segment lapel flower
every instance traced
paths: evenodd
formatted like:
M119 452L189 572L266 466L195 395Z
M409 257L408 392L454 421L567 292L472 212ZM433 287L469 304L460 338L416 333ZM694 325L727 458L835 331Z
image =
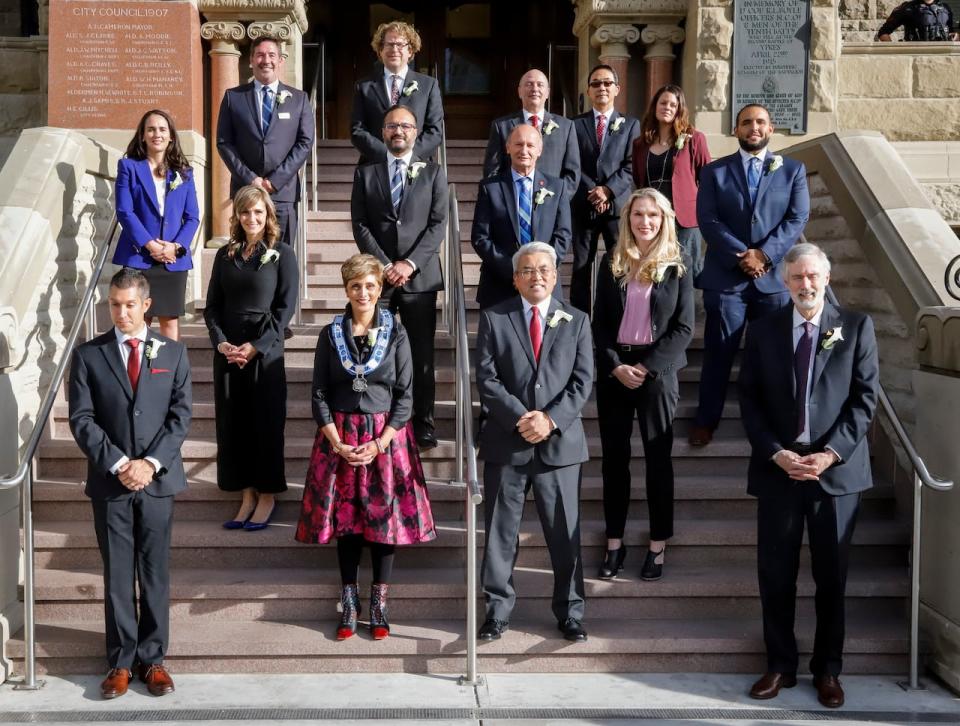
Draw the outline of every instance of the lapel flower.
M573 319L572 315L562 310L556 309L547 324L551 328L556 328L561 321L569 322Z
M835 346L839 342L843 341L842 330L842 326L838 326L827 331L821 344L821 348L824 350L828 350Z
M546 136L551 135L554 130L560 126L551 118L543 127L542 134Z
M418 83L415 79L408 84L404 87L402 92L405 97L408 97L412 94L418 90Z
M150 361L154 360L158 355L160 347L166 344L165 342L155 338L150 338L147 342L144 354L146 359Z
M539 206L543 204L547 198L555 195L554 192L546 188L540 188L537 192L534 198L534 203Z
M411 181L415 180L418 176L421 170L426 166L426 162L421 162L413 162L408 168L407 172L408 176Z
M675 264L673 263L665 263L657 266L652 275L653 282L658 284L662 282L664 279L668 270Z
M681 133L678 137L675 146L678 151L683 149L686 142L690 135L686 133Z
M286 100L292 96L292 92L284 89L278 92L277 97L277 105L283 105Z
M613 121L610 127L612 133L618 132L620 128L623 124L625 120L624 116L620 116Z
M379 333L380 327L374 328L372 327L368 329L367 336L367 341L368 345L372 346L376 343L377 337Z
M259 261L259 265L258 269L263 266L271 262L279 259L280 253L275 249L269 249L260 256Z
M175 172L174 176L169 185L169 190L173 191L179 187L184 181L179 172Z
M783 163L783 157L779 155L773 155L770 159L767 168L767 173L771 174L781 167L782 167Z

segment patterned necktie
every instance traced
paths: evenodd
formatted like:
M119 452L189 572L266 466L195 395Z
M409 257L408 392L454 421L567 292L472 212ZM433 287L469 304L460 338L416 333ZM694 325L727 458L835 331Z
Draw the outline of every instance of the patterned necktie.
M392 80L391 91L391 105L398 105L401 90L400 87L401 79L399 75L392 75L391 80Z
M140 340L136 338L130 338L125 341L130 348L127 363L127 373L133 391L136 392L140 373L141 364L139 350Z
M749 165L747 177L748 187L752 204L755 204L760 180L760 172L761 162L758 157L752 157Z
M596 134L598 147L602 147L604 135L606 124L606 117L602 114L597 117Z
M798 437L802 434L806 427L806 398L811 356L813 348L813 333L815 326L810 322L804 322L804 331L797 345L794 358L794 367L796 386L796 396L798 411L796 432Z
M404 163L402 159L395 160L395 168L391 184L391 196L394 209L398 214L402 200L403 192L403 179Z
M520 234L520 245L528 244L532 239L532 228L531 217L532 207L531 203L532 189L532 181L527 177L522 177L517 179L519 203L518 213Z
M541 350L542 338L542 329L540 319L539 309L535 306L530 309L532 310L529 332L535 361L539 364L539 359Z
M538 128L538 122L539 120L537 115L532 115L529 119L529 123L536 129Z
M269 86L263 86L262 115L262 130L264 135L266 135L268 129L272 118L273 108L273 103L272 92Z

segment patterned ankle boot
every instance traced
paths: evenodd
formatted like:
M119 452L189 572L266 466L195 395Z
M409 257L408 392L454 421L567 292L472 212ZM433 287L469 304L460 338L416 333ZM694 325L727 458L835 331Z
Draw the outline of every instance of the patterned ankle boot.
M387 604L386 599L389 585L373 583L371 587L370 622L371 633L374 640L383 640L389 635L390 627L387 618Z
M337 631L336 640L344 640L353 636L357 629L357 622L360 612L360 607L358 589L357 584L351 584L343 587L341 595L341 619Z

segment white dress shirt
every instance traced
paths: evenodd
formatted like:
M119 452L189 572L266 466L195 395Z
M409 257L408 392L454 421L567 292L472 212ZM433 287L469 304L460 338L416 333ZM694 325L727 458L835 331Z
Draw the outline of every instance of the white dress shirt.
M400 96L402 97L405 84L405 80L409 70L409 66L404 66L395 73L394 73L384 68L384 81L388 100L389 102L392 98L393 75L399 76L400 82L399 80Z
M766 146L756 153L751 153L746 151L741 148L738 150L741 158L742 169L744 170L745 178L749 179L749 169L752 159L757 158L760 160L760 170L762 175L763 166L769 150Z
M608 134L610 130L609 123L610 125L610 118L613 112L612 110L604 113L593 108L594 118L594 127L595 133L599 123L599 119L602 115L605 120L604 133L602 139L602 144L606 143Z
M126 343L127 340L135 338L140 340L141 342L138 348L138 354L140 358L142 373L145 351L145 342L147 338L147 327L145 324L138 333L134 335L127 335L114 326L114 330L121 357L122 367L126 372L129 359L132 349ZM116 475L118 469L131 460L125 454L109 469L110 473ZM145 460L151 463L155 471L159 471L162 467L159 461L152 457L145 457Z
M261 129L263 126L263 113L262 109L263 99L263 90L264 84L254 78L255 93L257 101L257 105L260 125ZM277 114L277 97L279 80L276 80L267 86L271 89L271 95L273 99L273 113Z
M388 150L387 154L388 176L388 184L392 186L393 176L395 172L395 164L398 159L403 162L403 187L406 188L409 184L409 178L407 173L409 170L413 154L413 149L401 156L396 156ZM416 264L407 258L405 261L416 271ZM391 267L395 263L391 262L384 267L385 271Z
M155 187L159 213L162 219L164 212L165 198L167 186L166 185L166 178L159 178L154 174L152 174Z
M533 221L532 216L534 204L533 199L533 185L535 174L535 170L528 176L524 176L511 167L511 173L513 185L513 189L515 200L515 204L518 215L519 215L520 205L520 195L519 188L516 181L520 179L528 179L531 192L531 235L532 233L532 225Z
M544 123L544 118L546 113L544 109L540 111L535 113L530 112L525 109L522 109L523 117L525 123L530 124L530 118L535 115L538 117L538 122L537 129L542 131Z
M541 323L541 331L545 329L549 307L553 297L548 297L536 305L540 313ZM530 321L531 323L531 311L534 305L521 296L525 320L529 331Z
M805 428L797 437L796 442L807 444L811 443L810 430L810 394L813 382L813 370L817 351L816 346L819 339L820 321L823 311L822 307L809 321L800 314L794 306L793 311L793 350L796 351L804 332L804 323L809 322L813 324L814 328L812 332L813 344L809 364L806 390L802 392L797 391L798 401L802 395L804 403L805 415L804 414Z

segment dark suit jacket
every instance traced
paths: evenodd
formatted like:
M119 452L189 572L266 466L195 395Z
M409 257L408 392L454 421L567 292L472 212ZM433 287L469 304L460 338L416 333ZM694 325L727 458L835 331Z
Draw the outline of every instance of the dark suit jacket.
M872 487L867 434L877 404L879 380L878 350L872 320L862 313L833 307L826 302L820 323L820 338L816 342L809 413L811 444L817 452L829 447L843 459L820 475L820 485L828 494L839 495L861 491ZM770 459L778 450L788 447L795 440L798 409L805 401L795 391L792 305L750 324L738 383L742 420L752 446L748 475L748 493L757 496L776 493L786 487L797 485ZM827 332L840 327L843 339L827 350L822 347Z
M386 89L382 66L378 65L376 74L357 83L355 89L351 119L351 143L361 152L360 164L378 161L388 153L382 138L382 130L384 117L391 104ZM410 68L404 82L404 89L416 80L417 89L406 96L401 90L398 104L407 108L415 115L419 134L414 149L414 154L428 159L441 144L444 115L438 81L433 77L415 72Z
M298 173L306 162L315 136L315 121L308 97L304 92L282 83L279 84L272 119L265 136L261 130L254 82L226 90L222 100L217 124L217 147L221 157L231 174L231 196L258 176L269 180L276 190L271 196L274 202L297 202L300 191ZM279 103L279 95L285 91L291 94L283 103Z
M576 133L572 121L564 117L546 112L540 126L543 144L542 154L537 161L537 168L548 175L561 178L568 190L568 199L572 199L578 187L580 174L580 161ZM506 152L506 143L510 133L514 127L524 122L523 110L495 119L491 124L490 133L484 159L484 178L493 177L509 170L511 166L509 157ZM552 122L558 126L546 134L546 128Z
M71 363L69 390L69 419L71 431L79 447L88 460L85 494L96 499L114 499L133 494L108 470L125 455L131 459L154 458L163 466L143 492L156 497L172 496L187 486L180 450L188 432L192 411L191 373L185 345L147 331L147 340L162 341L157 357L152 360L143 357L137 390L133 393L119 350L115 332L112 327L108 332L75 348Z
M448 204L448 189L445 174L438 164L428 161L414 179L407 178L398 215L394 210L391 197L388 163L386 160L356 167L351 202L351 214L354 237L361 252L376 256L383 264L405 260L412 260L417 270L403 289L408 292L428 292L444 289L439 252L445 232ZM411 160L411 166L420 160L415 154Z
M805 168L802 163L782 156L782 167L771 172L772 153L767 155L760 181L755 205L751 204L746 177L739 152L713 162L702 170L697 198L697 220L707 248L703 269L697 281L699 287L705 290L738 291L752 284L762 293L782 292L786 289L776 267L788 249L796 243L808 220L810 207ZM739 267L739 258L735 255L749 248L761 249L773 265L765 274L754 282Z
M597 144L593 109L573 119L578 145L581 175L577 192L574 198L575 214L580 218L585 218L592 208L587 199L587 193L597 186L607 186L615 197L607 216L618 217L622 208L632 191L631 166L631 157L634 139L640 134L640 124L636 119L624 116L614 110L609 116L602 149ZM612 130L618 118L624 119L618 129Z
M692 340L695 314L694 294L690 260L684 258L685 274L680 278L676 265L667 269L663 281L653 284L650 301L653 342L638 362L656 376L684 367L687 363L686 350ZM615 278L610 267L611 257L607 252L600 263L593 320L593 330L597 351L597 365L598 377L610 376L615 368L621 364L617 344L617 337L624 313L627 289Z
M484 461L519 466L532 462L535 451L540 462L549 466L567 466L584 462L589 458L587 444L581 419L581 411L590 395L593 383L593 350L588 319L584 313L555 299L551 300L544 327L539 366L535 362L520 295L481 311L478 335L476 373L480 399L488 414L480 435L479 455ZM548 414L558 428L546 441L535 445L527 443L516 429L517 420L529 410L538 410ZM559 322L554 328L546 324L557 309L572 315L572 320Z
M148 269L156 263L142 246L155 239L178 243L185 249L185 255L164 266L171 271L181 271L192 269L191 244L199 225L199 211L193 173L180 173L181 182L173 189L169 188L175 177L175 172L168 172L163 214L161 218L155 185L148 161L120 158L115 189L115 208L122 230L113 258L114 264L140 269Z
M684 227L697 227L697 195L702 171L711 161L706 137L701 131L693 130L684 146L674 155L671 182L672 202L679 224ZM641 136L634 141L632 156L632 172L635 185L638 189L647 186L646 169L646 158L650 147Z
M482 308L517 295L512 282L513 276L512 257L520 245L520 236L515 187L510 169L493 179L486 179L480 184L471 235L473 247L481 259L481 274L476 299ZM570 205L565 186L555 177L542 173L538 166L534 178L532 220L532 241L540 241L550 244L555 250L560 262L565 255L571 240ZM553 191L553 196L547 196L542 204L535 204L536 193L542 189Z

